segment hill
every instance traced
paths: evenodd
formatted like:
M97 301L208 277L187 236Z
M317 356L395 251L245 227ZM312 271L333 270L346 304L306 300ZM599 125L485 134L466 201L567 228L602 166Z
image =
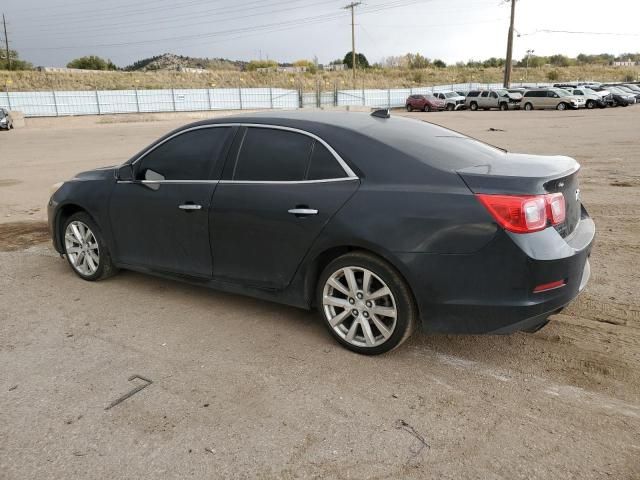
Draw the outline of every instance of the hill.
M185 69L220 70L240 70L246 62L229 60L220 58L199 58L166 53L161 55L151 57L139 60L124 68L125 71L179 71Z

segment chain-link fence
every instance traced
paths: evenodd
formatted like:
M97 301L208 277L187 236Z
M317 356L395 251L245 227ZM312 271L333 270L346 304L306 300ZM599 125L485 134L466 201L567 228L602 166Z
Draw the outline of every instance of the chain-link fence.
M26 117L136 113L205 111L223 110L319 108L331 106L404 107L407 96L414 94L423 94L446 90L463 91L480 88L501 88L501 84L464 83L457 84L395 89L363 89L340 90L336 88L330 91L318 89L309 93L296 89L266 88L219 88L197 89L115 90L28 92L0 92L0 107L23 112ZM550 85L545 83L535 86L545 86Z

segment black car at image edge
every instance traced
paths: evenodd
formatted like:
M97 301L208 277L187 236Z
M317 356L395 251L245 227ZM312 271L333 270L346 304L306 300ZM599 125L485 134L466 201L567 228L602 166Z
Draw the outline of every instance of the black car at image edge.
M121 267L309 309L316 307L329 331L344 346L359 353L378 354L399 346L418 327L427 332L468 333L507 333L520 330L535 331L585 287L589 277L589 257L596 229L581 202L578 181L579 164L569 157L513 154L433 124L406 118L350 112L272 112L199 121L169 133L122 165L85 172L55 187L47 208L54 246L83 280L96 280L110 276Z

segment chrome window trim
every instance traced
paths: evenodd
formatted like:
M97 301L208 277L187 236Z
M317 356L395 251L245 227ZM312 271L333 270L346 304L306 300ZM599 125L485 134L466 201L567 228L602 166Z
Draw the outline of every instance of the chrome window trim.
M341 181L359 179L353 171L344 160L325 140L310 132L292 127L268 124L241 123L227 123L200 125L177 132L140 154L131 164L133 166L157 148L172 139L178 136L191 131L208 128L231 127L241 127L264 128L289 131L305 135L317 141L327 148L342 168L347 176L343 177L329 179L309 180L281 181L262 181L240 180L189 180L141 181L138 183L205 183L203 182L212 183L218 182L223 183L250 183L279 184L302 183L322 183L332 181ZM118 181L118 183L135 183L130 181Z
M305 184L324 183L350 181L358 180L358 177L339 177L341 178L308 180L290 181L268 181L218 180L142 180L138 181L126 180L117 180L117 183L122 184L203 184L281 184L285 185L290 184Z

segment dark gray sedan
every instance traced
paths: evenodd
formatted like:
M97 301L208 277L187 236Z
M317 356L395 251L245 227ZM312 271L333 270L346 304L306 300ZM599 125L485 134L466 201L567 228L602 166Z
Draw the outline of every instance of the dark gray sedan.
M429 123L384 114L272 112L202 121L171 132L119 166L84 172L59 186L48 203L49 224L56 250L65 256L73 271L85 280L100 280L123 268L159 275L230 292L240 293L308 309L317 308L330 333L344 346L359 353L376 354L396 348L419 326L426 332L505 333L521 330L533 331L546 324L548 316L565 306L584 288L589 277L589 258L595 227L581 203L577 162L571 158L513 154Z

